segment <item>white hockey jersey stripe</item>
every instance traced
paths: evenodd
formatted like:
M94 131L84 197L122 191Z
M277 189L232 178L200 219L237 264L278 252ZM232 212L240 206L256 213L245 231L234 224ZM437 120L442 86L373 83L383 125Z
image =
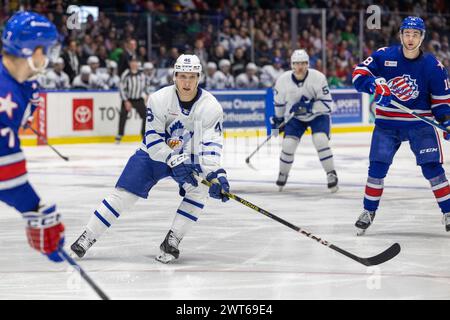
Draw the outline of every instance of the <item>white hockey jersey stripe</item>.
M28 181L28 175L26 174L23 175L14 179L9 180L0 182L0 189L1 191L15 188L24 184Z
M376 115L376 119L391 120L405 121L412 122L418 122L423 121L417 118L413 118L395 117L390 117L378 115ZM434 119L431 117L424 117L431 120L432 119Z
M366 194L364 197L368 200L373 201L378 201L381 199L381 195L380 197L376 197L370 196Z
M434 186L432 188L433 191L443 188L449 185L448 181L446 181L442 183Z
M450 199L450 194L449 194L445 196L440 198L437 198L437 201L438 203L443 202Z
M17 153L5 156L0 156L0 166L3 166L11 164L25 160L25 156L24 156L23 152L18 152L20 153Z
M371 188L376 189L383 189L384 187L383 185L375 184L369 182L368 181L366 185Z
M450 99L450 94L448 95L441 95L443 96L437 95L431 95L432 99L439 99L441 100Z

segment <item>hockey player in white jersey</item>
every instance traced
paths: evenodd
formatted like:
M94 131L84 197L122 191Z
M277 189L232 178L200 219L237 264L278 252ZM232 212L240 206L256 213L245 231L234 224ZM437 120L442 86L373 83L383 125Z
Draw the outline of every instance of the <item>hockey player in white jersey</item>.
M328 189L333 192L337 191L338 178L335 170L332 151L329 145L330 133L330 114L334 105L325 75L318 71L309 68L309 57L305 50L295 50L291 57L291 71L287 71L280 76L276 82L274 90L275 116L271 119L273 129L278 129L283 122L287 120L280 158L280 170L276 184L282 189L285 185L294 160L295 153L301 138L309 126L312 131L312 139L322 165L327 175Z
M68 75L63 71L64 67L64 60L59 56L53 63L53 69L48 70L40 79L39 83L42 88L49 89L70 89L70 80Z
M150 190L161 179L170 176L179 184L180 194L183 198L177 210L171 227L160 247L162 253L155 259L165 264L179 257L179 244L190 228L196 222L206 203L208 192L211 197L225 201L229 200L221 191L230 191L225 170L220 165L223 136L222 132L223 110L218 101L208 92L198 87L202 69L199 58L194 55L181 55L175 63L173 76L175 84L161 89L151 95L147 104L147 124L145 136L142 145L129 160L116 185L114 192L103 200L99 207L95 210L83 233L70 248L81 258L86 252L117 219L134 205L139 198L147 198ZM197 181L195 174L215 183L209 188Z
M219 62L219 69L221 69L216 72L217 82L217 89L231 89L235 88L235 81L233 76L231 73L231 64L229 60L227 59L221 59Z

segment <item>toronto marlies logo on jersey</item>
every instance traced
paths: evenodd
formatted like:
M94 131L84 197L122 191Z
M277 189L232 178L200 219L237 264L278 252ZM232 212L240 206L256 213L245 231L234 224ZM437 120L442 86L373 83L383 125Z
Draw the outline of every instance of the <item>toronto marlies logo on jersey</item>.
M418 86L415 79L411 79L410 75L404 74L404 75L393 78L388 81L388 85L391 91L391 93L395 95L399 100L403 101L407 101L411 99L416 99L419 94Z
M170 137L167 141L167 145L172 149L174 150L178 150L180 149L191 139L192 135L189 131L185 129L181 121L177 121L171 125L169 129Z

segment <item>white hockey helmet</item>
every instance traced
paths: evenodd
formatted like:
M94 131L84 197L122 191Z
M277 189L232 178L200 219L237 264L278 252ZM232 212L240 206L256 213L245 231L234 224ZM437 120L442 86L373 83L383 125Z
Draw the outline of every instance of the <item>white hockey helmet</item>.
M100 62L98 57L96 56L89 56L87 60L87 62L89 65L92 64L98 64Z
M296 62L307 62L309 65L309 57L307 53L304 49L296 49L292 54L290 60L292 69L293 67L293 63Z
M174 68L174 75L178 72L198 73L200 77L202 70L202 66L200 60L196 55L183 54L178 57L178 58L175 63Z
M250 70L257 71L258 69L258 68L255 63L251 62L249 62L246 66L246 70Z
M118 66L116 62L112 60L108 60L107 62L107 66L108 68L117 69Z
M54 60L53 61L54 66L56 64L64 64L64 61L62 57L59 57L57 58Z
M153 63L149 62L145 62L143 65L143 69L146 70L153 70L154 68L154 67Z
M228 67L232 66L231 65L230 61L227 59L221 59L219 62L219 68Z
M92 71L90 67L91 66L85 65L83 65L80 69L80 73L83 74L90 74Z
M210 69L212 69L217 70L217 66L215 62L208 62L207 64L207 68Z
M176 73L178 72L197 73L198 75L198 80L196 86L197 87L201 80L202 76L202 65L199 58L196 55L182 54L177 59L174 66L173 71L173 81L178 91L178 89L176 81Z

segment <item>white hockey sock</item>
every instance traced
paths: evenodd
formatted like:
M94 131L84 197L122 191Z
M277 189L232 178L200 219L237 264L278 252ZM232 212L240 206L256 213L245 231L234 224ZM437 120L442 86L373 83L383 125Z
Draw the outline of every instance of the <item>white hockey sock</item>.
M204 199L200 199L196 198L195 201L192 196L188 194L183 200L180 205L174 218L171 229L175 234L177 238L182 239L185 235L198 219L201 212L204 207L205 203Z
M88 223L86 227L87 234L89 238L98 239L107 229L111 227L113 223L117 220L122 213L130 208L137 202L138 198L137 196L122 189L115 189L113 193L109 196L104 199L99 207L95 210Z
M292 165L294 161L295 153L300 140L299 138L291 136L287 136L283 139L282 148L282 149L280 157L280 173L285 174L283 175L288 175L291 169Z
M335 170L333 156L331 149L329 146L329 140L326 134L321 132L319 133L313 134L312 139L315 147L318 153L319 158L321 162L321 164L326 173Z

